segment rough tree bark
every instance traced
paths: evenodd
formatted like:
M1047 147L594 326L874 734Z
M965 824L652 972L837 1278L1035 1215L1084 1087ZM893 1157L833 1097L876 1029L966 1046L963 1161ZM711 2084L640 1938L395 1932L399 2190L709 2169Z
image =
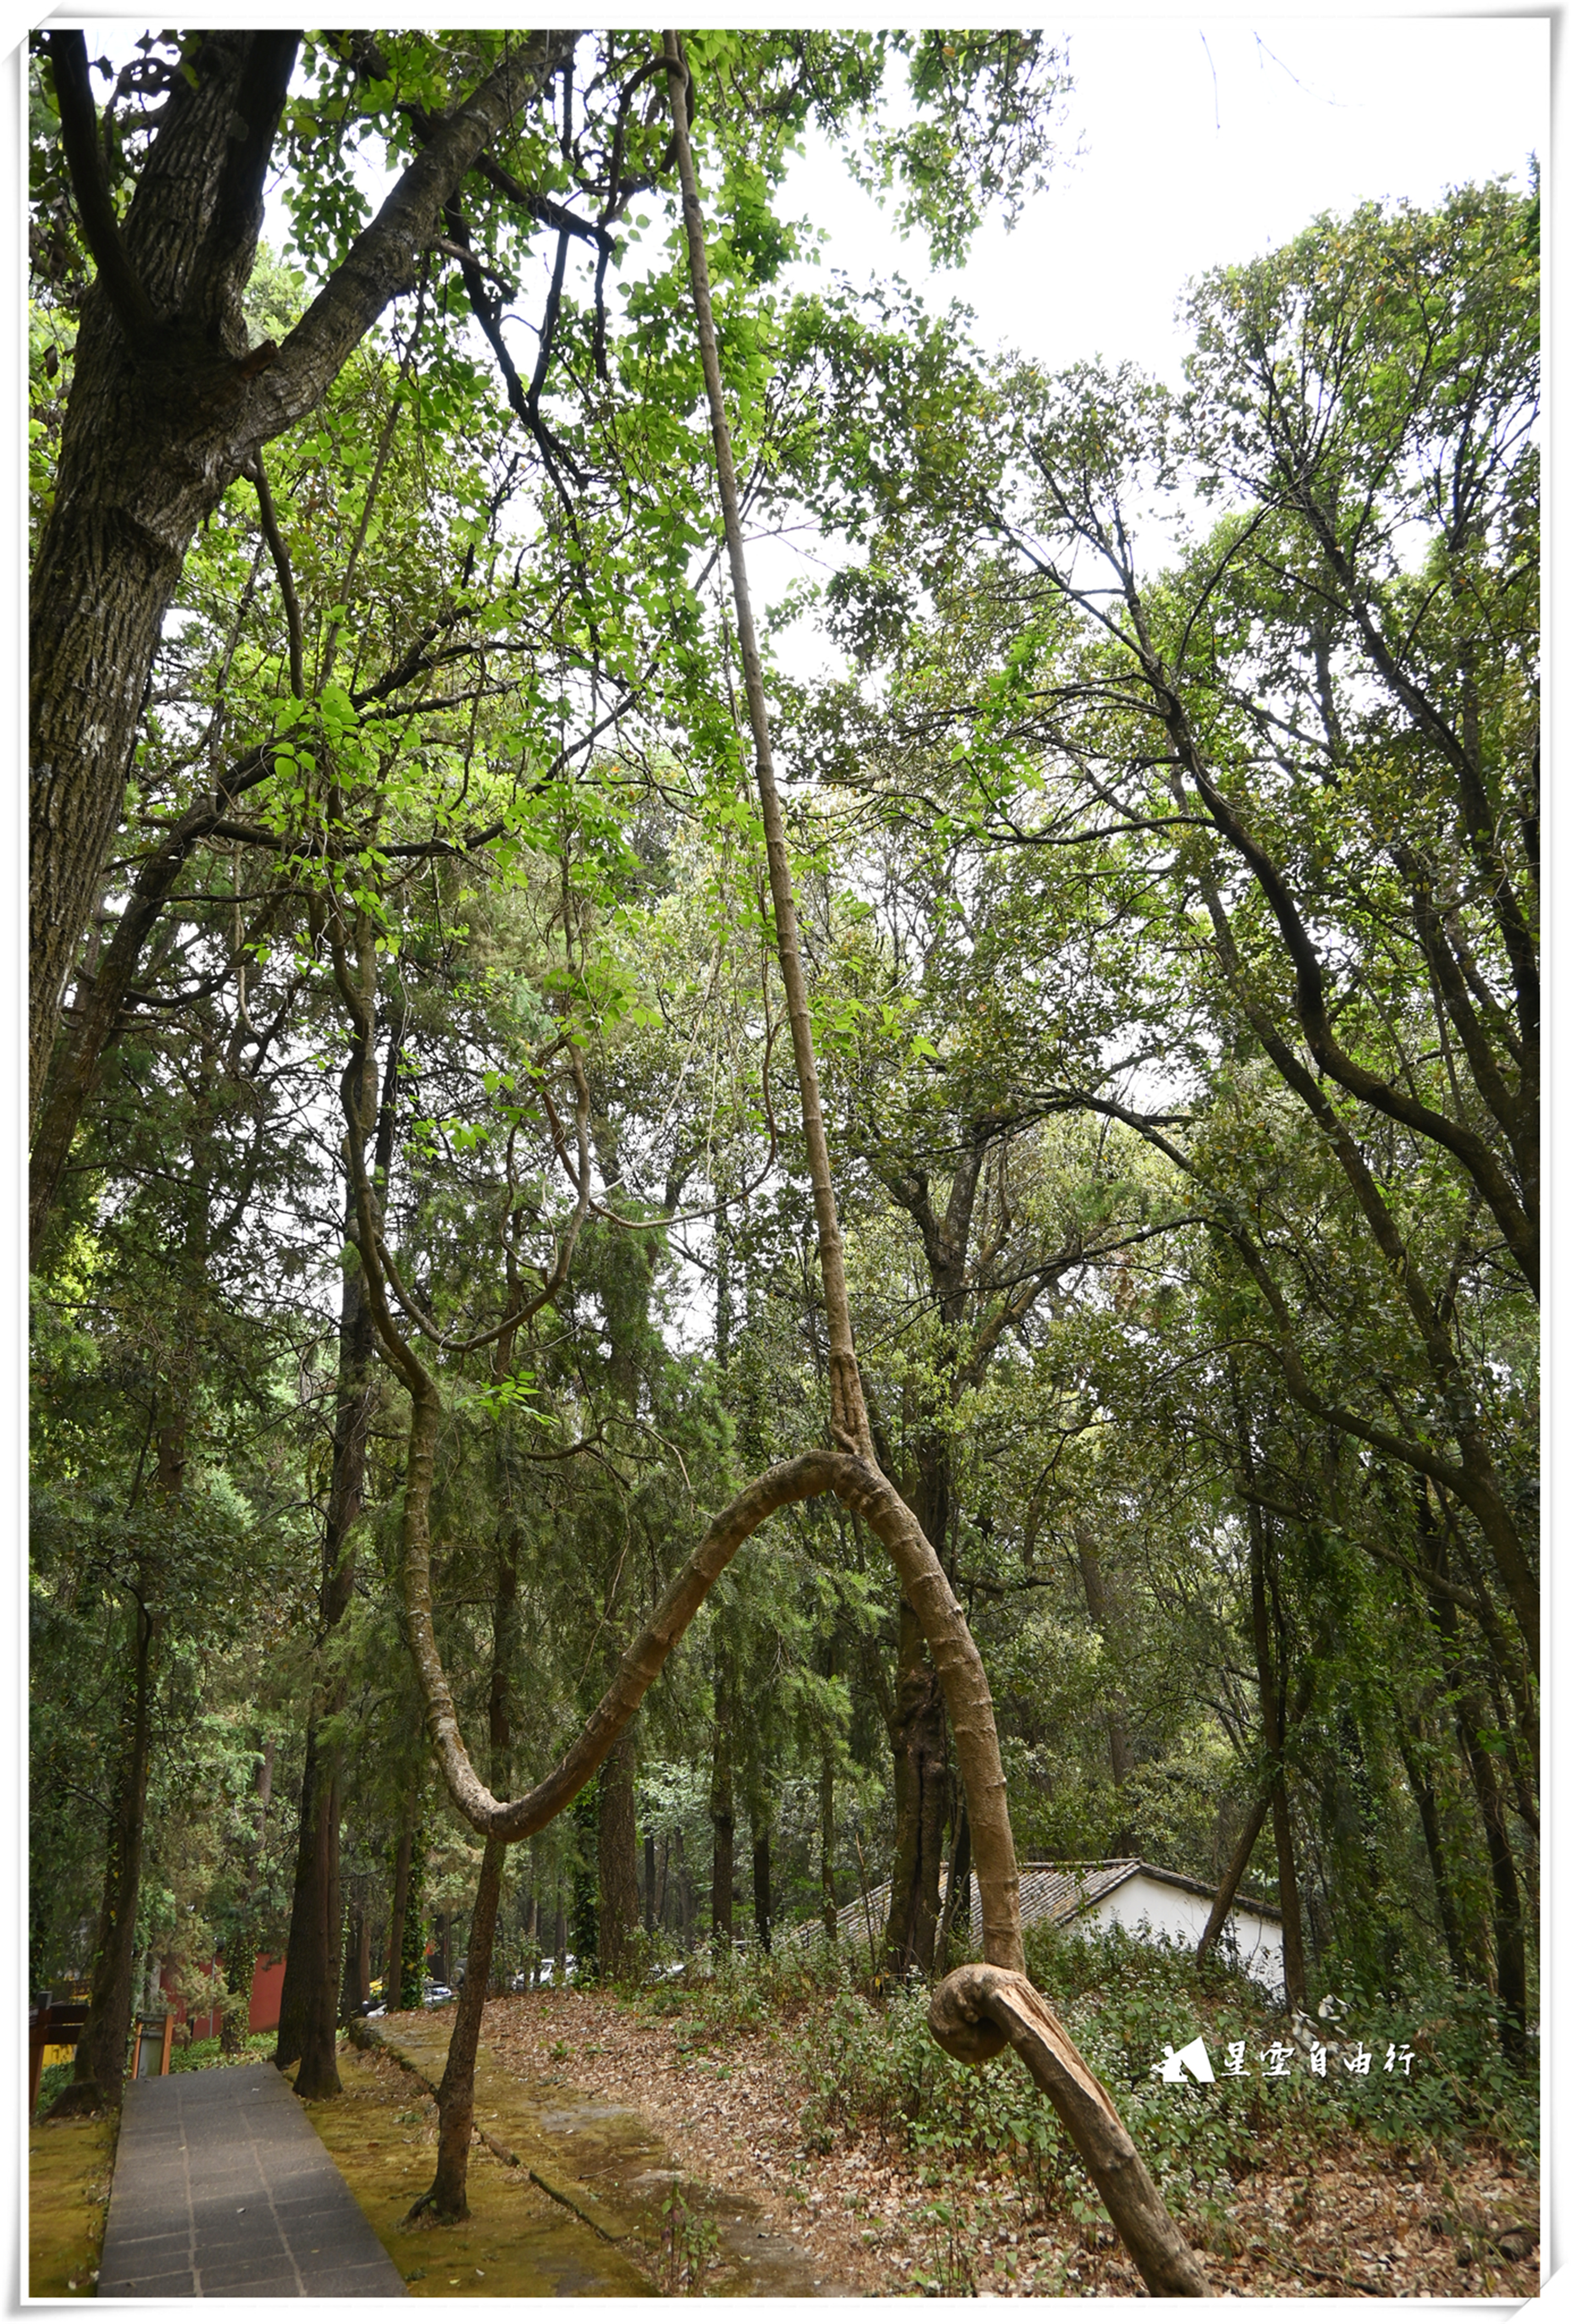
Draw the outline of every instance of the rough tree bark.
M339 1786L335 1752L322 1748L319 1717L313 1715L308 1723L300 1816L300 1834L273 2063L281 2072L297 2065L296 2090L302 2098L337 2096L341 2088L336 2065L341 1906L338 1875Z
M1157 2294L1206 2297L1210 2290L1193 2253L1167 2212L1106 2090L1080 2058L1056 2014L1024 1975L989 1965L969 1965L952 1973L934 1993L929 2022L943 2047L968 2063L980 2064L1012 2045L1052 2103L1148 2286Z
M94 2111L120 2104L133 2010L132 1978L150 1752L156 1620L139 1594L132 1602L129 1666L121 1714L119 1757L108 1831L103 1896L90 1972L88 2013L76 2052L72 2079L50 2108L51 2119Z
M636 1826L633 1784L637 1753L637 1738L630 1728L618 1738L601 1771L596 1854L599 1896L600 1968L605 1978L614 1978L630 1975L636 1962L634 1941L639 1918L636 1870Z
M315 408L351 353L391 300L414 288L449 200L473 165L571 51L573 32L532 32L439 124L282 347L248 348L241 300L255 256L273 143L298 48L298 33L225 30L204 34L187 78L178 75L124 223L117 223L106 180L82 33L56 32L47 37L73 192L97 274L83 302L52 506L33 567L31 633L32 823L31 1118L41 1103L65 989L122 803L125 774L164 619L194 532L264 445Z
M940 1904L940 1877L950 1794L943 1689L932 1664L920 1620L902 1592L900 1601L896 1682L891 1732L894 1774L895 1849L883 1950L887 1971L896 1977L932 1973Z
M282 2071L299 2060L295 2093L304 2099L337 2096L341 2086L336 2065L341 1916L338 1874L340 1793L337 1748L323 1742L321 1726L342 1704L335 1690L314 1703L308 1728L295 1878L274 2064ZM375 1398L374 1329L362 1266L347 1240L342 1284L332 1467L324 1529L317 1642L319 1649L341 1621L352 1601L355 1574L353 1535L364 1496L367 1435ZM402 1013L393 1013L379 1102L374 1001L376 971L374 932L364 914L357 927L359 985L366 1008L342 1079L341 1097L363 1139L375 1123L374 1167L379 1200L388 1182L394 1133ZM355 1214L353 1192L347 1197L347 1231Z

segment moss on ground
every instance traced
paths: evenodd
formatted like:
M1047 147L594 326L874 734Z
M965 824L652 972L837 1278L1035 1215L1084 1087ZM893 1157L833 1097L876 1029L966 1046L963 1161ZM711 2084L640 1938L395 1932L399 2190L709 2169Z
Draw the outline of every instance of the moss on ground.
M28 2293L31 2298L91 2296L95 2289L108 2203L119 2116L102 2115L31 2126L29 2144Z
M303 2108L413 2296L502 2298L648 2295L652 2285L633 2260L595 2235L531 2182L526 2171L512 2171L478 2144L472 2154L468 2177L469 2219L455 2227L407 2219L410 2207L429 2184L434 2170L436 2108L413 2077L392 2063L345 2049L337 2059L344 2093L337 2099L309 2103Z

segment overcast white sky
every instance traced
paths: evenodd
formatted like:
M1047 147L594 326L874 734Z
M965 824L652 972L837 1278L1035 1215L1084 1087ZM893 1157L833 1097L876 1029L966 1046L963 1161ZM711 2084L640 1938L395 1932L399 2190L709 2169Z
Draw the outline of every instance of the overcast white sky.
M1059 168L1011 235L996 224L984 228L963 272L932 278L936 294L962 296L977 310L980 337L1015 343L1055 366L1096 353L1135 359L1175 376L1181 351L1171 320L1176 297L1187 276L1290 238L1317 213L1382 197L1431 202L1450 184L1505 172L1525 180L1529 153L1548 151L1550 32L1548 19L1220 20L1102 16L1064 23L1074 88L1065 106L1065 146L1082 152ZM790 180L802 209L833 228L827 259L858 276L898 268L914 281L927 275L919 243L901 244L871 198L860 193L820 140Z
M1053 369L1094 355L1133 360L1178 383L1186 346L1174 312L1185 281L1215 264L1243 260L1293 236L1317 215L1378 198L1434 202L1449 185L1504 173L1525 184L1530 155L1548 156L1549 112L1548 19L1099 17L1061 19L1074 85L1063 112L1065 159L1010 235L996 222L984 228L963 271L933 275L919 238L902 242L873 199L857 189L826 141L816 139L790 179L787 207L831 230L821 262L863 281L899 271L935 305L958 297L975 310L975 337L984 346L1014 345ZM751 554L756 594L766 603L805 569L789 546L758 542ZM785 664L804 672L825 658L799 629L775 644Z

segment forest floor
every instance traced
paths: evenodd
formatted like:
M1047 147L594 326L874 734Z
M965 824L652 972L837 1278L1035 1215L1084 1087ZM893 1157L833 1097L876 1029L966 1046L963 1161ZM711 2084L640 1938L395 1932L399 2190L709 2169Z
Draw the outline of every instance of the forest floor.
M91 2297L97 2274L109 2200L118 2119L112 2114L30 2126L28 2162L28 2296L32 2298Z
M498 2060L529 2080L556 2075L584 2091L636 2109L695 2178L757 2204L760 2218L808 2249L825 2274L856 2293L981 2292L992 2295L1132 2296L1143 2289L1098 2206L1095 2221L1040 2212L1033 2194L1009 2172L909 2153L872 2126L839 2130L827 2152L816 2152L801 2129L814 2086L800 2050L806 2022L720 2032L599 1990L546 1990L488 2003L483 2037ZM1211 2233L1205 2262L1217 2291L1238 2296L1531 2297L1537 2291L1538 2189L1488 2146L1445 2162L1354 2135L1320 2155L1314 2169L1274 2170L1269 2151L1238 2183L1223 2227Z

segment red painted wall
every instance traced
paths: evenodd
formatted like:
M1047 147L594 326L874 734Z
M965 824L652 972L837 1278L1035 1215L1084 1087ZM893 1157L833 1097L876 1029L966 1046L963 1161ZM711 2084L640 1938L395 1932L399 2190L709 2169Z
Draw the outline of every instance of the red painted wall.
M285 1963L282 1956L258 1955L255 1964L251 1991L248 2031L252 2034L275 2032L278 2026Z

